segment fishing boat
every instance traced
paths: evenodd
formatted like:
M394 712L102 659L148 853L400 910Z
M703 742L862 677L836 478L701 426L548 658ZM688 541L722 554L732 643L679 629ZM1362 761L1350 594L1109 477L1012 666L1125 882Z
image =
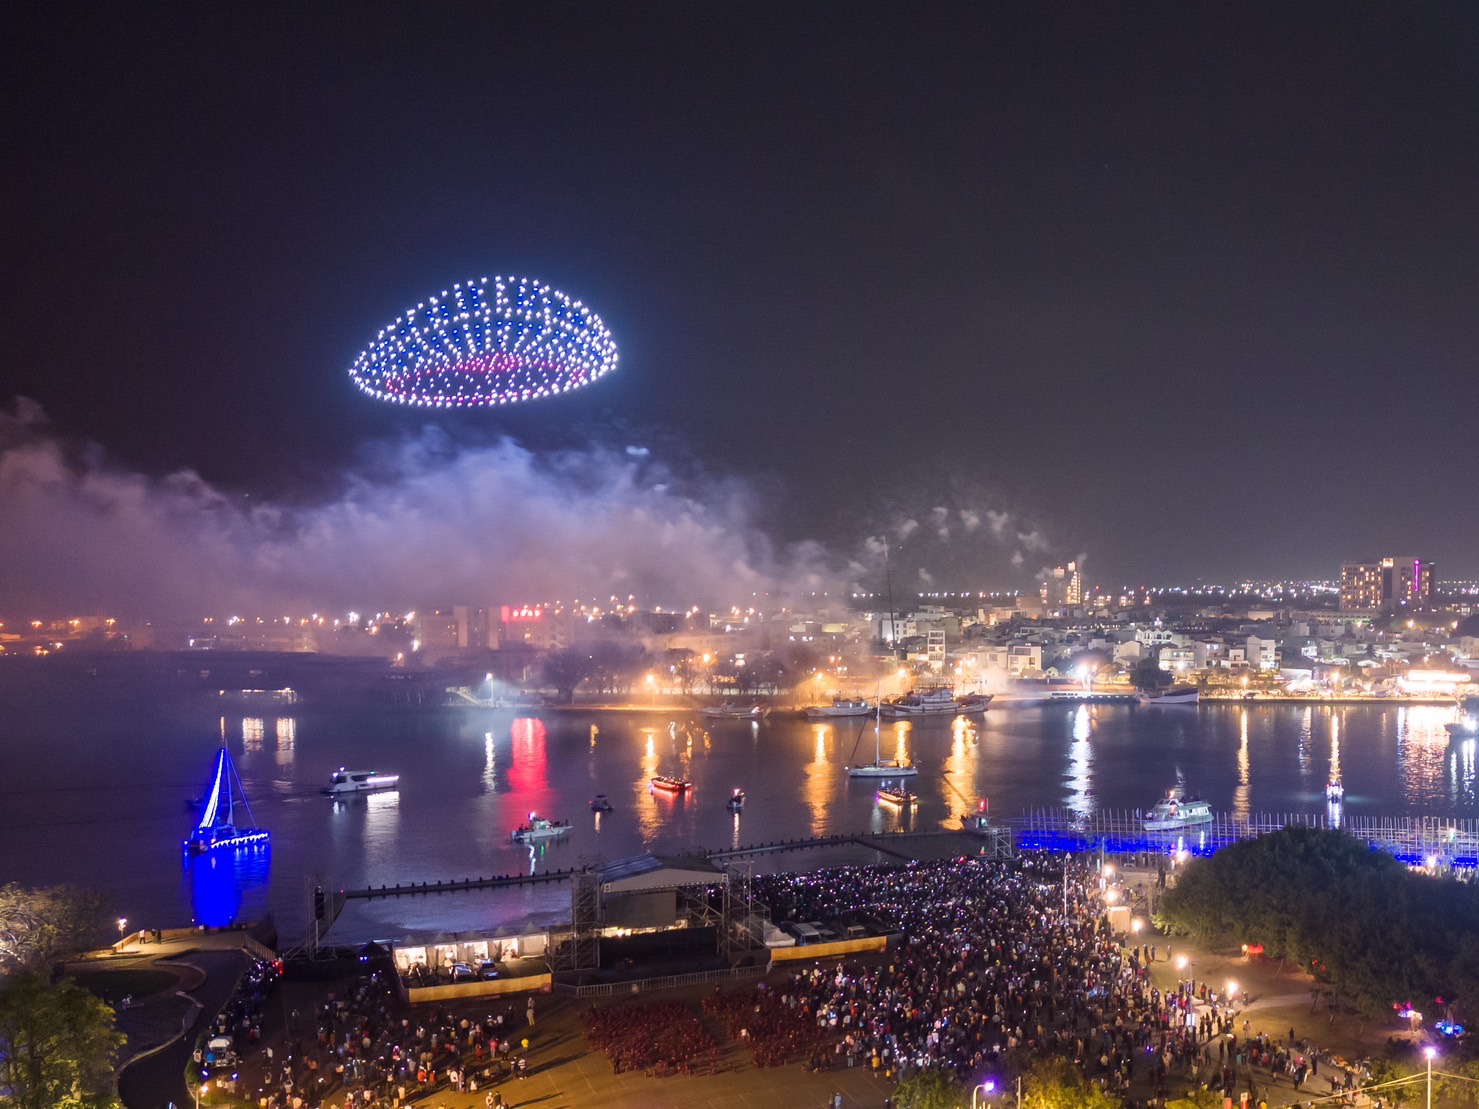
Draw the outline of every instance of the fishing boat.
M744 808L746 797L744 790L738 787L736 787L726 802L726 807L730 812L737 813L741 812Z
M1146 831L1177 831L1198 825L1211 823L1214 819L1208 802L1196 797L1187 798L1179 786L1168 791L1167 797L1158 802L1144 821L1143 826Z
M882 714L891 718L907 718L937 716L950 716L983 712L987 709L994 698L994 694L976 693L956 696L950 686L939 686L922 690L916 690L904 695L883 701L881 706Z
M906 809L915 804L916 797L909 792L906 785L902 784L896 787L887 783L876 792L877 800L882 804L901 809Z
M899 778L915 776L919 773L916 767L898 760L883 760L881 753L881 701L875 721L875 758L874 762L858 765L847 765L846 770L849 777L868 778ZM854 754L856 753L857 741L854 742ZM858 741L862 739L860 730Z
M690 788L691 784L687 779L658 775L650 779L652 788L657 791L677 795L683 794Z
M328 786L324 788L323 793L333 796L350 795L398 788L399 774L382 774L373 770L349 770L342 766L331 774Z
M613 807L607 796L603 793L599 793L590 802L590 810L597 813L613 812Z
M726 720L759 720L768 715L770 710L768 706L755 704L747 706L735 705L727 705L709 706L699 709L699 715L705 719Z
M528 844L558 838L568 834L570 830L569 821L552 821L538 817L532 811L528 818L528 823L514 830L511 836L512 841L516 843Z
M270 833L256 826L236 770L224 745L217 753L211 785L206 795L199 820L181 847L187 854L196 855L250 848L267 848L270 844ZM245 823L237 825L238 808L245 817Z
M839 697L835 695L829 704L810 706L804 710L805 717L810 720L829 719L872 715L875 711L876 705L865 699Z

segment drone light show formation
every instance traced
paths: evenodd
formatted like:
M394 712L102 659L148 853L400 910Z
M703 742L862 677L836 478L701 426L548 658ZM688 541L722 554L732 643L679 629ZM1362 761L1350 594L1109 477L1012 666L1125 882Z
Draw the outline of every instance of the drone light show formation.
M616 343L598 316L580 302L533 279L498 276L459 284L411 308L380 331L373 343L356 358L348 373L358 387L376 399L403 404L440 408L485 407L539 399L586 386L618 367Z

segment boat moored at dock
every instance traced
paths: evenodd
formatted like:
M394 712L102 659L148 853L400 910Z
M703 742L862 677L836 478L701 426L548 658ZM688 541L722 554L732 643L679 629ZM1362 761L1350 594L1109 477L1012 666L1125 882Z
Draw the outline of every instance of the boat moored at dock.
M1208 802L1196 797L1187 798L1179 786L1169 791L1167 797L1158 802L1143 822L1144 829L1151 832L1178 831L1199 825L1212 823L1214 818Z

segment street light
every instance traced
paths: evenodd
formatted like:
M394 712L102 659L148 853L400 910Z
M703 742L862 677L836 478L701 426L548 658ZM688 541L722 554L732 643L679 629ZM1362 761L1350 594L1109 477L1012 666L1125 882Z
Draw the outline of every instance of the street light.
M1426 1076L1426 1103L1427 1109L1431 1109L1432 1105L1432 1060L1436 1054L1436 1050L1433 1046L1429 1045L1424 1047L1424 1053L1426 1060L1427 1078Z
M209 1092L209 1082L202 1082L197 1086L195 1094L195 1109L199 1109L201 1097Z
M127 917L121 917L116 920L120 938L120 947L121 947L125 934L127 922Z
M972 1109L977 1109L978 1104L977 1099L978 1092L983 1092L988 1098L994 1091L995 1087L993 1079L988 1081L978 1084L972 1089Z

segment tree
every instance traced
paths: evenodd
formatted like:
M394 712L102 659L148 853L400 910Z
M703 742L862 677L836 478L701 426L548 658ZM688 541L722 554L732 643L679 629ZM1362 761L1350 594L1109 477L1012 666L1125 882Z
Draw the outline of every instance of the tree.
M900 1109L958 1109L962 1091L946 1073L935 1070L928 1070L899 1082L893 1097L893 1104Z
M1122 1100L1088 1081L1080 1070L1064 1059L1054 1058L1036 1064L1024 1079L1022 1104L1025 1109L1123 1109Z
M1221 1093L1204 1088L1186 1092L1183 1098L1168 1100L1166 1109L1222 1109L1225 1101Z
M567 704L572 702L575 689L589 676L595 667L588 652L575 649L551 651L543 661L544 680L555 688L558 701Z
M114 1012L110 1007L68 978L53 986L40 971L22 970L0 980L0 1098L23 1109L114 1109L120 1104L113 1091L113 1057L125 1038L114 1029Z
M25 968L36 968L96 943L101 932L106 905L101 897L63 886L33 890L11 883L0 887L0 973Z

